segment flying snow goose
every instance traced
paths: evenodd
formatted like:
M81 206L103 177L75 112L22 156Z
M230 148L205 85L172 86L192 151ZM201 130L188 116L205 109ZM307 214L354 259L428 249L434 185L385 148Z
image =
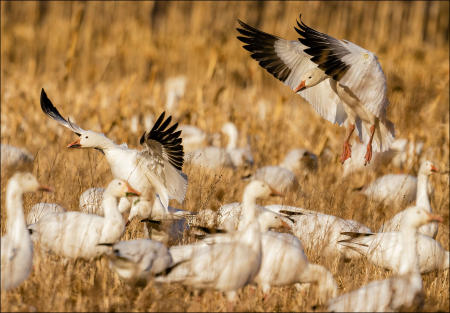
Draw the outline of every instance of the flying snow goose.
M282 205L266 205L267 209L289 217L291 218L285 222L291 226L293 234L298 237L305 248L309 251L320 251L322 256L331 258L343 256L346 259L356 259L362 256L353 250L338 244L338 241L347 238L346 236L340 233L346 231L371 232L369 228L353 220L348 220L338 217L300 208Z
M32 206L32 207L28 213L26 218L26 222L28 225L36 223L42 218L47 215L55 213L59 213L67 211L62 206L56 203L46 203L40 202Z
M414 309L421 305L423 300L422 279L419 269L419 262L421 249L418 237L422 236L416 231L420 226L428 223L434 220L440 220L440 217L430 215L425 209L418 207L413 207L407 214L407 225L402 230L403 234L399 237L399 244L396 248L397 252L396 264L398 276L396 276L383 280L374 281L360 288L330 300L328 304L328 310L335 312L379 312L396 311L401 309L405 309L409 310Z
M129 195L139 196L140 194L129 185L126 181L115 179L110 182L103 195L102 205L104 209L104 217L92 214L88 214L74 211L62 213L55 213L42 218L38 223L27 226L31 232L33 241L39 241L41 245L45 250L49 250L58 255L68 258L81 258L88 259L96 257L105 252L108 248L96 245L99 243L114 243L120 238L125 229L125 223L117 207L117 199Z
M417 228L428 223L423 222L417 227L416 215L424 215L416 212L425 212L428 222L442 222L442 218L431 214L425 208L418 206L414 206L405 210L403 220L398 232L369 233L355 232L345 232L344 234L350 237L349 239L342 239L339 243L365 256L372 263L378 266L391 270L395 273L401 273L403 264L403 260L408 257L402 253L405 242L413 238L417 240L418 254L418 262L419 268L422 273L442 268L436 268L435 266L448 266L448 261L442 261L441 256L448 256L448 252L443 251L439 243L432 238L428 236L420 234L416 234ZM438 257L438 261L433 259Z
M416 205L424 208L430 213L432 213L432 210L428 194L428 184L429 176L433 173L438 172L438 170L431 161L426 160L421 163L418 174L417 179ZM406 211L404 210L398 213L391 219L382 225L378 232L394 232L399 230L401 224L404 217L405 217ZM435 238L437 234L438 230L438 223L431 223L422 226L418 229L419 233Z
M153 275L162 273L167 268L172 265L172 258L166 246L159 242L147 239L135 239L137 240L121 241L114 244L110 243L100 243L99 245L112 247L106 254L109 260L109 267L113 270L124 280L133 283L139 284L146 283Z
M34 159L33 155L25 149L6 144L0 144L1 152L0 150L1 162L1 169L3 170L10 169L15 170L22 167L22 166L26 166L32 163Z
M129 149L126 144L118 145L100 133L82 129L75 124L63 118L42 89L40 101L43 112L62 125L68 128L80 137L67 146L71 148L94 148L103 152L111 168L113 176L117 178L127 180L133 188L141 191L143 198L148 197L152 190L158 194L163 206L167 209L169 200L171 197L181 203L184 199L187 187L187 177L182 171L184 153L179 131L175 131L179 123L176 123L167 129L171 121L171 116L164 120L165 112L160 115L150 132L145 132L140 139L140 144L145 146L143 150Z
M243 219L247 226L242 230L237 232L236 240L208 245L202 244L183 246L179 247L188 251L184 257L179 260L178 265L173 268L167 276L156 277L156 281L170 283L177 282L199 288L210 288L225 292L229 301L235 300L236 296L236 291L251 282L259 271L262 253L261 248L261 230L257 218L259 211L256 206L255 198L263 198L269 196L272 192L271 188L265 183L258 181L252 181L246 188L247 193L254 194L253 198L244 199ZM175 258L171 252L175 262Z
M46 191L50 191L49 187L41 186L34 175L30 173L16 172L9 180L6 189L6 211L7 215L6 228L6 234L1 237L1 290L7 290L16 287L24 281L29 275L32 269L33 247L29 232L26 226L23 208L23 194L27 192L34 192L39 190Z
M367 151L365 155L365 163L369 163L372 156L372 148L375 152L387 150L394 139L394 126L386 117L386 110L389 103L387 97L386 78L376 57L373 53L346 40L339 40L310 28L302 22L301 17L295 29L301 36L297 41L291 41L263 32L240 21L241 28L236 28L242 36L236 37L245 44L244 48L252 53L251 57L258 61L260 65L275 77L290 87L312 105L321 116L331 122L348 127L348 133L344 143L341 163L351 156L351 147L349 143L352 133L356 129L360 138L367 146Z
M99 187L94 187L86 190L80 195L79 202L79 207L80 211L84 213L95 214L100 216L104 216L104 211L102 205L103 194L106 189ZM131 202L125 197L121 197L119 203L118 208L120 213L123 213L129 210L131 206Z

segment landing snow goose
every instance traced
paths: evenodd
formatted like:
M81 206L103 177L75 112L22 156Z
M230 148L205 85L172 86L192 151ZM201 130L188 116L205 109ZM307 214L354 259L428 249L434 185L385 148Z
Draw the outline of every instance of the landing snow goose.
M102 205L103 194L106 188L97 187L93 187L86 190L80 195L79 202L79 207L80 211L84 213L95 214L100 216L104 216L104 211ZM131 202L125 197L121 197L119 203L118 208L120 213L123 213L129 210L131 206Z
M23 148L16 147L8 144L0 144L1 152L0 150L1 160L1 169L4 170L8 169L15 170L23 166L27 166L33 163L34 157L30 152Z
M33 247L29 232L26 226L23 208L23 194L29 192L34 192L39 190L46 191L50 191L49 187L41 186L34 175L30 173L16 172L9 180L6 189L6 211L7 215L6 228L6 234L1 237L1 289L6 290L14 288L23 282L29 275L32 269Z
M55 213L59 213L67 211L62 206L56 203L45 203L41 202L32 206L32 207L28 213L26 218L26 222L28 225L33 224L37 222L42 218L47 215Z
M420 274L419 263L421 249L418 237L422 236L416 231L420 226L435 221L440 221L440 217L430 215L427 211L419 207L413 207L407 214L405 226L402 230L403 234L399 238L399 244L396 248L397 254L396 262L398 275L384 280L374 281L363 287L330 300L328 306L328 311L367 312L377 312L396 311L402 309L417 309L423 302L422 278Z
M187 177L182 171L184 153L181 138L179 138L181 132L176 130L178 122L168 128L172 118L171 116L164 120L165 112L160 115L150 132L145 132L140 139L140 144L144 146L144 150L129 149L126 144L118 145L100 133L82 129L74 123L63 118L42 89L41 96L41 107L44 113L79 136L80 138L67 146L71 148L94 148L103 152L110 166L114 177L128 181L132 187L141 192L143 197L148 197L152 191L157 193L164 207L167 208L170 197L181 203L184 199L187 187Z
M124 196L129 195L139 196L140 194L129 185L126 181L115 179L110 182L103 195L102 205L104 209L104 217L92 214L88 214L74 211L62 213L57 213L46 216L37 223L27 226L31 232L33 241L38 241L43 249L49 251L67 258L79 258L90 259L98 256L105 252L108 248L96 245L99 243L114 243L120 238L125 229L125 223L117 206L117 199Z
M258 273L261 263L262 252L261 241L261 230L257 217L259 212L252 197L253 202L244 198L244 211L243 219L246 223L246 227L242 230L236 233L235 240L208 245L202 244L196 244L185 246L178 246L183 251L188 251L185 255L177 261L178 265L173 267L168 275L156 278L156 281L171 283L177 282L197 288L210 288L226 292L228 300L235 300L236 296L236 291L251 282ZM268 185L259 181L253 181L246 187L246 191L252 189L251 193L257 198L261 198L269 196L272 191Z
M114 244L108 243L100 243L99 245L112 247L106 254L109 260L109 267L113 270L123 279L131 283L142 284L147 282L153 275L162 273L165 270L172 265L172 258L166 246L159 242L147 239L135 239L137 240L121 241Z
M252 53L251 57L270 73L292 89L310 103L321 116L331 122L348 127L348 133L345 140L341 157L341 163L351 156L351 147L349 143L352 134L356 128L361 141L367 145L367 151L365 155L365 162L369 163L372 156L372 150L376 152L387 150L394 139L394 126L386 117L386 111L388 104L386 81L385 76L375 54L346 40L339 40L310 28L302 22L300 14L300 21L295 29L301 37L296 41L291 41L263 32L240 21L241 28L236 28L242 36L236 37L245 44L244 48Z
M432 210L428 194L428 184L429 176L433 173L439 172L432 162L426 160L421 163L418 174L417 181L416 201L416 205L424 208L430 213L432 213ZM393 232L398 231L406 214L406 210L399 212L391 219L386 222L377 232ZM437 234L438 230L438 223L431 223L422 226L418 229L419 233L435 238Z
M295 207L283 205L266 205L267 210L268 209L291 218L285 222L291 226L293 234L300 239L303 246L309 251L320 251L322 256L331 258L343 256L346 259L356 259L362 256L353 250L338 244L338 241L348 238L340 233L345 231L368 232L372 232L369 228L353 220L348 220L335 216Z
M421 273L443 268L437 268L434 266L444 266L448 267L448 260L443 262L441 256L448 256L448 252L444 251L440 245L431 237L417 233L413 236L413 232L417 232L414 215L419 215L418 211L425 212L428 217L426 221L433 222L442 222L442 218L431 214L425 208L418 206L414 206L405 210L403 220L398 232L369 233L353 232L347 232L343 233L351 238L342 240L338 243L354 250L367 258L372 263L378 266L391 270L395 273L400 273L402 269L403 259L407 258L402 252L405 241L409 240L412 236L417 240L418 254L418 265ZM428 223L421 222L419 227Z

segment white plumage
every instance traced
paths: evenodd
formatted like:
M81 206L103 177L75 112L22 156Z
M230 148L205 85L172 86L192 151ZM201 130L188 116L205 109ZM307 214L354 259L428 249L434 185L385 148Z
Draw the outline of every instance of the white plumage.
M45 203L41 202L32 206L32 207L28 213L26 218L26 222L28 225L33 224L37 222L42 218L50 214L57 213L65 212L66 210L61 205L54 203Z
M102 206L103 194L106 189L99 187L95 187L85 190L80 196L79 201L79 205L80 211L84 213L95 214L100 216L104 216L104 211ZM130 209L132 203L125 197L121 197L119 201L118 208L119 212L123 213Z

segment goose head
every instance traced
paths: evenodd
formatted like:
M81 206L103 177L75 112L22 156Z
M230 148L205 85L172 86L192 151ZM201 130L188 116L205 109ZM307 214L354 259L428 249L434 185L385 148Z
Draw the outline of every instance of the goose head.
M244 191L244 195L243 197L244 202L249 201L253 202L254 204L257 199L263 199L267 198L271 196L282 196L282 194L281 194L272 188L266 183L262 181L258 180L252 180L246 187Z
M286 155L281 165L290 170L295 171L300 169L305 168L313 170L317 169L317 156L305 149L293 149Z
M24 193L27 192L44 191L51 192L52 190L50 187L44 186L40 184L34 175L28 172L21 172L14 174L14 175L11 179L11 181L15 181L22 189Z
M229 149L233 149L236 148L237 141L238 137L238 131L234 123L230 122L227 122L222 126L221 131L222 132L228 136L228 144L227 148Z
M289 225L284 221L280 214L278 214L269 210L263 210L258 217L258 219L260 226L262 230L267 230L271 228L282 228L288 230L290 229Z
M79 138L67 146L69 148L96 148L101 150L101 149L105 147L105 144L109 143L110 141L104 134L95 132L93 131L87 130L79 134Z
M407 209L406 210L402 226L410 228L416 229L423 225L427 224L431 222L443 222L442 217L430 213L424 208L419 206L415 206Z
M316 86L318 84L324 80L329 77L326 73L318 68L314 68L306 72L301 76L299 85L298 85L294 91L297 93L297 92L302 91L310 87Z
M419 170L419 175L424 175L429 176L433 173L437 173L439 171L431 161L426 160L422 162L420 167Z
M108 194L116 198L124 197L129 196L140 196L140 193L131 187L126 181L119 179L113 179L109 184L105 191L105 194Z

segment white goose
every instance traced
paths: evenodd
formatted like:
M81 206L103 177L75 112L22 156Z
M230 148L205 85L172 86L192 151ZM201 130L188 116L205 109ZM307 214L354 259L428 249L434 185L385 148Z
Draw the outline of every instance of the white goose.
M79 208L81 212L91 214L95 214L100 216L104 216L104 211L102 205L103 195L105 188L98 187L94 187L86 190L80 195L79 202ZM129 210L131 206L131 202L125 197L121 197L119 203L118 208L120 213L123 213Z
M226 292L228 300L235 300L236 295L236 291L252 281L257 274L261 264L262 251L261 250L261 230L257 218L259 211L256 206L255 199L269 196L271 193L271 188L265 183L258 181L252 181L246 188L245 194L253 194L252 198L248 197L243 199L244 210L243 219L245 220L246 226L244 230L236 232L235 236L236 240L207 245L203 243L185 246L179 246L179 259L175 260L174 254L171 252L174 262L178 263L167 276L156 278L156 281L165 282L178 282L198 288L210 288Z
M26 222L28 225L36 223L42 218L50 214L57 213L66 212L65 208L58 204L54 203L45 203L41 202L32 206L32 207L28 213L26 218Z
M132 283L140 284L141 283L146 283L153 275L162 273L165 270L172 265L172 258L167 248L161 242L145 239L135 239L137 240L121 241L114 244L108 243L101 243L98 245L108 246L112 248L106 253L109 259L109 266L123 279Z
M148 197L152 191L157 193L164 207L168 207L169 198L173 198L181 203L184 199L187 187L187 176L181 172L183 164L183 151L182 140L179 136L181 132L176 130L178 123L167 128L171 121L171 116L164 120L165 112L161 114L149 133L145 132L140 139L140 143L146 148L140 151L128 148L126 144L118 145L100 133L82 129L72 122L65 120L54 106L42 88L41 95L41 107L44 113L79 136L80 138L67 146L71 148L94 148L103 152L111 168L113 176L117 178L127 180L133 188L141 191L144 198Z
M432 162L425 160L427 161L422 162L418 173L417 182L416 205L425 208L429 213L433 213L428 195L428 183L429 177L432 173L439 172ZM398 213L391 219L382 225L378 232L393 232L398 231L402 223L406 213L405 210ZM438 231L438 223L431 223L422 226L418 229L419 233L424 234L435 239Z
M341 161L343 162L351 156L351 147L349 141L356 127L360 139L368 146L365 158L366 163L370 162L372 155L372 145L375 152L387 150L394 139L394 126L386 117L386 110L388 105L386 79L377 58L373 53L346 40L339 40L306 26L301 20L301 15L300 20L297 24L299 28L295 28L301 37L296 41L289 41L261 31L240 21L241 28L236 29L243 35L236 38L245 43L244 48L252 53L251 57L258 61L260 65L275 77L290 87L308 101L320 115L330 122L348 126L348 134L344 143Z
M16 287L24 281L29 275L32 269L33 247L29 232L26 226L23 209L23 194L27 192L34 192L39 190L46 191L50 191L49 187L41 186L36 179L31 173L27 173L17 172L9 180L6 189L6 210L7 214L6 229L6 234L1 237L1 290L7 290Z
M420 305L423 298L422 283L422 279L419 269L419 262L420 244L418 247L418 235L417 230L420 226L440 218L430 215L425 209L418 207L413 207L408 213L407 218L407 222L402 230L401 242L397 247L397 254L402 257L396 260L398 269L398 276L392 277L384 280L374 281L358 289L330 300L328 306L328 311L339 312L380 312L395 311L401 309L413 309Z
M23 148L19 148L11 145L5 144L0 144L0 148L1 168L2 170L11 169L13 170L18 168L32 164L34 157L30 152Z
M266 205L267 209L289 217L291 218L285 221L291 226L293 234L300 239L303 246L309 251L315 251L319 250L323 256L332 258L341 256L347 259L356 259L362 256L353 250L338 244L338 241L347 238L346 236L341 234L341 232L349 231L360 232L372 232L369 228L353 220L346 220L333 215L329 215L306 209L282 205Z
M226 148L226 150L230 156L231 159L234 166L237 167L243 166L246 163L253 166L254 160L249 143L245 148L238 148L237 142L239 137L239 134L235 124L231 122L226 122L222 127L221 131L228 136L228 142Z
M51 214L41 219L38 223L27 226L32 234L33 241L39 241L42 247L64 257L71 258L81 258L88 259L96 257L107 251L105 247L97 246L98 243L112 243L117 241L121 236L125 229L125 223L117 207L117 199L129 195L140 196L139 192L135 191L127 182L117 179L113 179L104 192L102 204L104 208L104 217L92 214L87 214L75 211Z
M183 141L184 152L188 153L197 149L199 149L205 146L207 142L207 136L205 132L199 128L195 126L191 125L185 125L181 124L183 125L179 125L178 129L182 131L180 136Z
M369 233L353 232L345 232L344 234L350 236L350 239L345 239L338 242L342 245L352 249L364 256L372 263L378 266L391 270L395 273L401 273L403 261L406 257L402 252L405 241L410 240L411 235L417 241L418 253L418 265L421 273L428 272L437 269L444 269L449 267L448 251L443 250L442 246L432 238L428 236L420 234L411 234L417 232L415 221L415 216L420 214L416 212L425 212L427 217L426 221L431 222L442 222L442 218L431 214L425 208L418 206L414 206L405 210L402 223L398 232ZM428 223L422 222L421 221L419 227Z

